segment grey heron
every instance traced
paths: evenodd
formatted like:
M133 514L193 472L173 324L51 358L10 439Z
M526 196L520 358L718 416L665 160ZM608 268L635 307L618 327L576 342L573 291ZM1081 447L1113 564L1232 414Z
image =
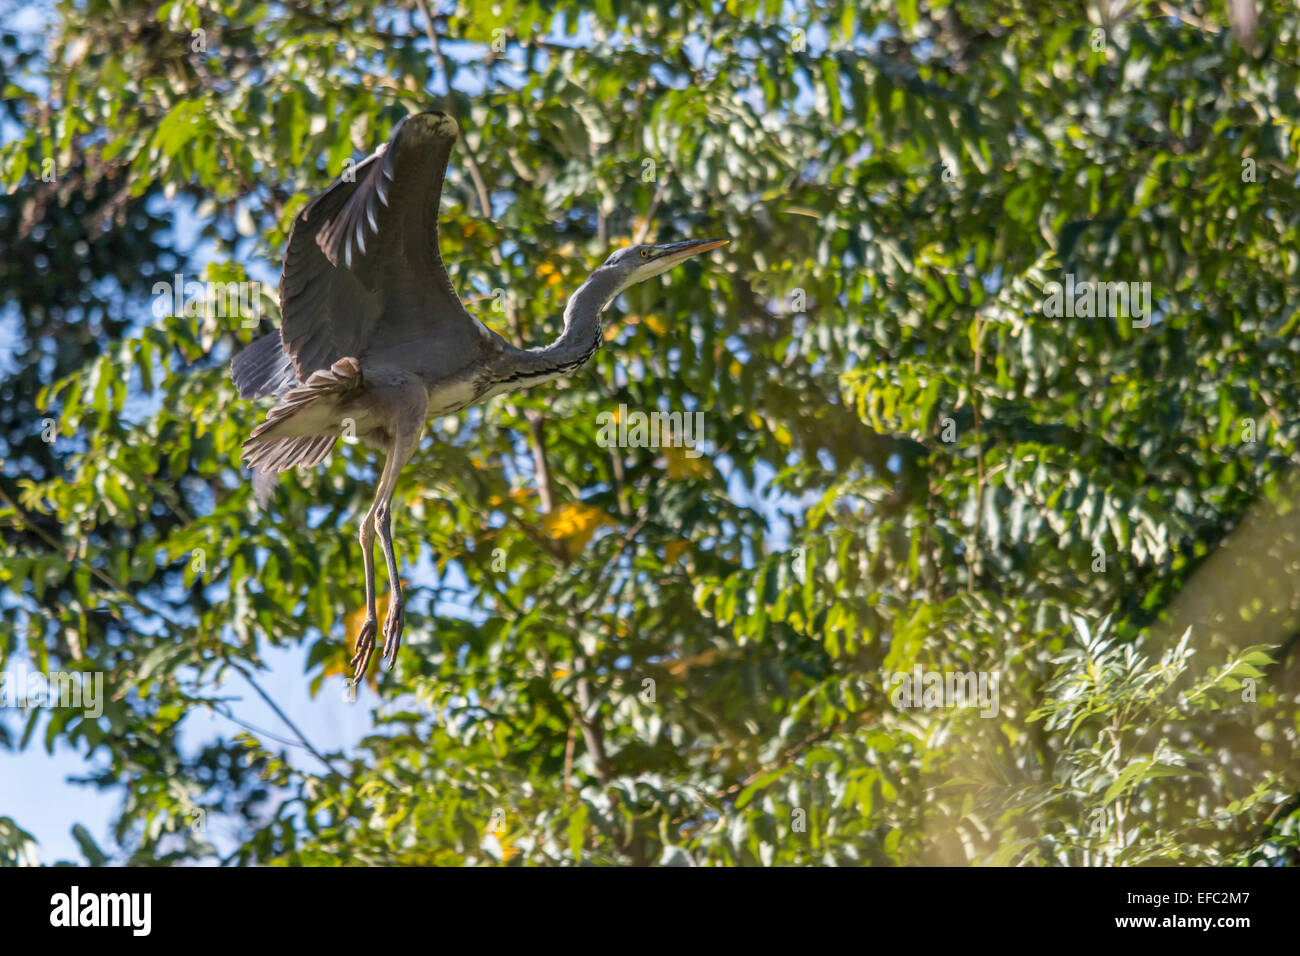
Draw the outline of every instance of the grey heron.
M410 116L398 123L389 141L312 200L297 216L287 244L280 287L281 330L256 340L232 358L231 374L242 399L274 396L277 401L243 446L242 457L251 468L258 499L264 504L281 470L316 466L326 458L345 429L387 454L374 496L359 531L365 577L366 615L350 665L358 682L368 667L377 634L373 541L377 529L392 593L384 625L384 661L394 667L404 623L403 595L392 541L390 508L399 474L415 451L427 419L452 414L499 394L536 385L576 372L603 343L600 314L624 289L669 270L689 257L722 246L728 239L701 239L619 248L589 276L568 301L559 338L544 347L522 350L485 326L463 307L443 263L438 242L438 215L444 176L459 128L453 117L430 110Z

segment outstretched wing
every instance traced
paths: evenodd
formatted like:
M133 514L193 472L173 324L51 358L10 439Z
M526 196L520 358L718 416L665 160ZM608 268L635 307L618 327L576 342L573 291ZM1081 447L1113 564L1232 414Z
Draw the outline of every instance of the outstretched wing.
M298 216L291 232L281 280L282 342L300 382L341 358L378 353L398 354L405 344L437 338L449 350L468 349L483 333L483 326L465 311L445 270L438 246L438 213L443 180L459 127L451 117L433 111L412 115L397 125L391 140L310 203Z

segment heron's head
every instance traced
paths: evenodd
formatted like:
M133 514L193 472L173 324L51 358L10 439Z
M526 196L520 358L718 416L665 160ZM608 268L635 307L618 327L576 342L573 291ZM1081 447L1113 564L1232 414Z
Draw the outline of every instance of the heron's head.
M692 256L717 248L729 242L726 238L694 239L654 245L634 245L616 250L597 271L611 271L619 277L618 288L620 292L633 285L665 272Z

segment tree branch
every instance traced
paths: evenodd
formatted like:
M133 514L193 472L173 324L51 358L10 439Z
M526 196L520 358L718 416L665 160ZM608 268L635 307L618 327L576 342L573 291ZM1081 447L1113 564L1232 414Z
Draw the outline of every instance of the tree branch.
M110 589L120 594L139 611L147 616L160 619L175 639L184 640L185 636L183 627L163 613L144 604L107 573L91 564L86 564L87 569ZM239 672L293 733L305 749L319 760L331 771L338 772L336 767L310 743L303 733L255 680L248 671L235 661L225 657L226 663ZM60 545L28 517L24 511L0 487L0 500L12 509L20 522L34 532L54 550L62 553ZM130 626L118 609L110 607L109 613L125 626ZM68 558L69 563L83 564L73 553Z

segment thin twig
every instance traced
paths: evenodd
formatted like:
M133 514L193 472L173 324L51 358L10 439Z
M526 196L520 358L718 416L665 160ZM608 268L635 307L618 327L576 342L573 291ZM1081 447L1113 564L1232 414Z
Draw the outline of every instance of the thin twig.
M666 176L658 180L655 191L645 217L633 240L633 245L639 245L645 242L663 195L666 182Z
M459 121L460 117L456 116L450 72L446 58L441 51L433 21L425 0L414 0L425 21L425 29L435 61L447 84L447 107L452 116ZM478 161L466 137L462 142L466 157L466 165L470 174L484 218L491 220L492 212L488 191Z
M160 619L176 639L184 640L183 627L163 613L146 605L108 574L93 565L84 565L108 587L121 595L143 614ZM333 771L337 769L307 739L301 731L241 665L226 657L226 662L245 677L255 690L297 737L303 747ZM39 536L55 551L61 550L59 545L42 529L0 488L0 499L13 510L20 522ZM117 608L110 608L110 613L124 625L130 626ZM82 564L73 554L68 563Z
M306 749L329 769L336 770L330 760L323 755L307 740L306 736L243 666L227 658L227 663L246 680L273 711L298 738Z
M550 513L555 505L554 485L546 451L544 418L538 413L526 412L539 492L541 509L544 514ZM590 684L585 676L579 676L576 684L578 716L586 744L593 757L602 785L610 780L600 725L586 714L590 703ZM425 21L426 31L435 61L447 84L449 109L454 112L453 87L447 61L441 51L434 25L425 0L414 0ZM487 188L476 156L466 141L467 165L484 217L491 221L493 214ZM508 295L504 304L515 347L523 347L517 313ZM504 264L498 246L493 242L490 253L494 266L499 270ZM585 670L585 660L575 657L575 673L581 675Z

